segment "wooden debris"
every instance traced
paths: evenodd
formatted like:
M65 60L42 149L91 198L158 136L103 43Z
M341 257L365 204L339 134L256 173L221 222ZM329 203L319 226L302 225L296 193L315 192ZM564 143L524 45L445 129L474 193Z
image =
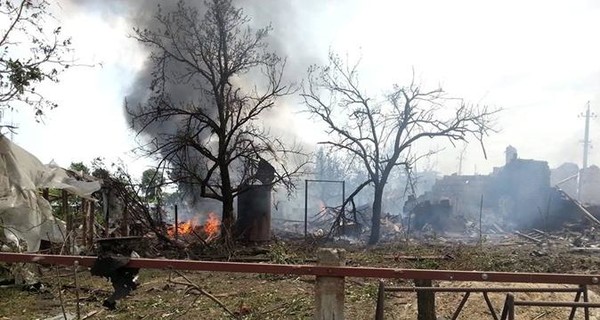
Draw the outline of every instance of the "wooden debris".
M515 231L515 235L516 234L519 236L534 242L539 244L543 242L544 241L535 238L529 235L522 233L518 231Z

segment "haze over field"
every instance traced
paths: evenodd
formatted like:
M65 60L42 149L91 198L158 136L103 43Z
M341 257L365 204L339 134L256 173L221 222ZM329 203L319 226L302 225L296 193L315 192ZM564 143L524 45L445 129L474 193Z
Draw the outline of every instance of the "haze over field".
M451 96L464 98L468 102L504 108L497 121L500 132L491 136L486 143L488 159L484 158L478 143L469 145L464 154L463 173L488 173L493 166L503 165L505 147L510 144L517 148L521 157L545 160L554 168L564 162L582 163L583 118L578 117L590 100L592 111L600 109L600 43L596 41L599 24L600 4L593 1L505 1L492 4L475 1L304 1L243 1L245 10L257 27L272 24L271 48L287 58L286 79L301 82L310 63L325 63L329 50L360 60L361 82L370 94L377 95L387 92L394 83L407 84L414 69L417 79L426 87L442 86ZM123 111L123 100L144 85L139 79L147 53L131 37L133 26L144 26L156 10L155 2L145 1L83 1L71 0L55 10L63 23L63 33L72 36L76 56L82 64L94 64L98 66L72 68L67 71L58 85L51 84L41 89L59 104L59 108L48 113L43 124L35 124L28 109L5 116L5 122L12 121L21 127L13 140L45 162L55 159L63 167L73 161L89 161L99 155L111 160L124 158L134 172L141 172L151 162L137 159L128 152L136 146L134 136L128 129ZM284 129L311 145L320 140L322 129L297 112L302 108L299 97L286 99L286 112L270 116L268 120L275 128ZM456 147L437 141L421 148L447 148L423 165L445 173L457 172L462 144ZM600 140L600 119L594 118L591 123L591 142ZM591 148L589 164L600 164L600 154Z

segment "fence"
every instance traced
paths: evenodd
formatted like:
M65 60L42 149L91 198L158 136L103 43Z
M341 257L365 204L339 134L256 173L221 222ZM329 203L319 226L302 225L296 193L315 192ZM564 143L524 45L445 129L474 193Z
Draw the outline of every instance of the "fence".
M577 293L575 301L583 295L585 302L531 302L510 300L508 295L501 319L514 319L514 306L529 306L535 303L555 307L583 307L586 312L586 319L590 318L587 311L591 307L600 307L600 304L587 303L587 286L599 284L600 275L582 274L524 273L468 271L408 269L345 266L343 250L321 249L317 252L318 265L293 265L258 263L250 263L203 261L132 258L126 266L134 268L167 269L243 273L299 275L314 276L318 279L316 292L322 294L323 300L316 294L317 315L320 307L324 310L343 310L344 300L344 277L388 279L424 280L457 281L494 282L560 284L578 285L578 288L566 288L571 292ZM55 255L15 253L0 253L0 262L15 263L33 263L70 266L75 265L90 267L95 263L97 257L89 256ZM466 292L457 310L459 314L471 292L481 292L485 295L489 292L516 292L515 288L446 288L419 287L415 288L380 288L380 297L376 316L383 317L383 291L397 290L418 292L451 290ZM316 319L343 319L343 313L320 314ZM327 300L333 295L340 298L336 300ZM565 288L554 288L555 292L561 291ZM330 292L322 291L326 287ZM512 309L513 318L509 317ZM494 311L494 319L498 319Z

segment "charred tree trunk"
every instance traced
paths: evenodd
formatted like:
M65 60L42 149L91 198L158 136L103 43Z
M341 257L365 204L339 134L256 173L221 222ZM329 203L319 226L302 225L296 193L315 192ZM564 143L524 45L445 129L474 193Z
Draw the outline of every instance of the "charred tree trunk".
M221 236L226 240L231 239L233 234L233 228L235 220L234 211L234 198L232 190L231 181L229 173L229 168L224 160L220 166L221 173L222 191L222 221Z
M369 244L375 244L379 241L380 237L380 231L381 215L382 207L383 189L384 185L377 185L376 183L375 188L373 206L372 219L371 234L369 240Z

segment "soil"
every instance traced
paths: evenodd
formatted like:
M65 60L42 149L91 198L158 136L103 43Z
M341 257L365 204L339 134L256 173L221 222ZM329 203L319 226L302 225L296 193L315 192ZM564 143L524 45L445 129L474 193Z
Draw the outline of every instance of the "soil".
M327 245L346 248L347 252L347 265L403 268L568 273L600 274L600 254L571 252L566 245L536 245L510 238L501 243L465 244L436 241L421 243L399 241L371 247L343 242ZM112 285L104 279L90 276L88 270L80 270L77 275L81 319L229 319L234 318L214 301L187 286L173 283L187 281L169 270L140 270L140 286L127 297L117 301L116 310L106 310L101 303L112 293ZM183 274L197 286L210 293L240 319L311 319L313 310L314 277L197 272L187 271ZM77 302L73 268L42 268L30 266L39 274L44 287L40 290L26 291L20 286L0 286L0 319L47 319L67 313L75 316ZM374 319L378 279L347 278L346 283L346 319ZM294 241L277 241L261 247L261 254L250 258L267 260L274 263L291 263L312 264L317 246ZM385 303L385 319L416 319L416 298L414 293L387 293ZM569 309L518 307L516 319L567 319ZM473 293L458 319L492 319L481 294ZM436 295L437 315L449 319L464 293L441 293ZM517 299L573 301L574 293L554 293L550 294L516 294ZM548 287L542 284L504 284L451 282L433 282L437 286L491 286ZM489 294L497 313L501 311L505 294ZM590 289L590 301L600 303L599 288L592 285ZM411 286L411 281L385 280L388 285ZM591 310L591 319L600 319L600 310ZM575 319L583 319L583 310L579 310ZM418 256L429 257L421 259L405 259ZM239 254L228 258L244 258ZM238 252L258 252L250 249Z

